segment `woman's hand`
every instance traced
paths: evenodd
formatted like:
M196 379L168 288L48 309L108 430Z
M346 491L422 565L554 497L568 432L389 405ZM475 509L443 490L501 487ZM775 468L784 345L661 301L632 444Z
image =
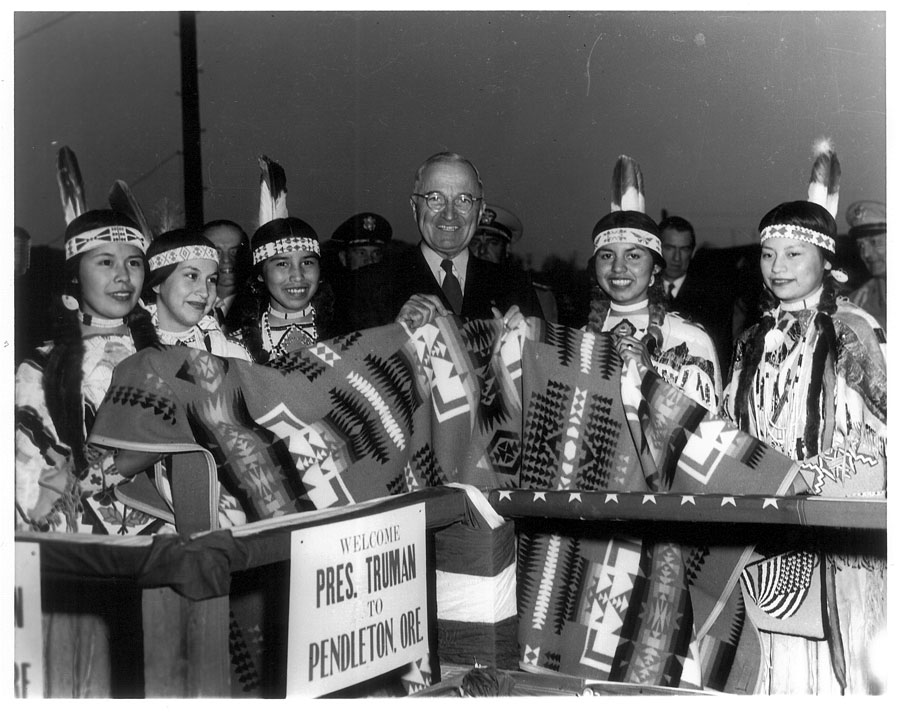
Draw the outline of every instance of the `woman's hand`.
M649 353L645 344L637 338L632 336L620 336L616 338L615 346L621 358L625 361L629 359L633 359L642 364L649 369L653 369L653 365Z
M429 322L436 316L443 316L451 314L443 305L438 296L422 294L414 294L407 301L400 310L394 322L404 324L409 330L414 330Z

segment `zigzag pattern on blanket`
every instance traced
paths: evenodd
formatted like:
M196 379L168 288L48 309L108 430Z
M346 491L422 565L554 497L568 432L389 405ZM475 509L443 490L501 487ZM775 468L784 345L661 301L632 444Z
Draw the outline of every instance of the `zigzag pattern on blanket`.
M93 434L134 444L190 444L209 450L252 519L341 505L453 481L484 488L597 489L651 493L659 490L689 493L781 493L796 472L795 464L711 415L654 374L620 362L609 337L530 320L516 331L505 330L500 320L460 323L454 318L439 318L408 335L400 325L384 326L314 345L282 364L282 371L176 347L141 352L123 361L114 373L113 388L145 390L162 382L173 405L169 420L140 400L107 400L98 413ZM526 665L651 684L700 686L699 655L691 640L692 629L728 642L734 634L729 622L715 630L708 621L718 610L742 554L711 549L699 563L676 544L590 540L567 535L539 534L520 543L518 567L523 589L518 605L520 658ZM505 618L494 618L492 641ZM660 587L659 577L667 578L672 586Z

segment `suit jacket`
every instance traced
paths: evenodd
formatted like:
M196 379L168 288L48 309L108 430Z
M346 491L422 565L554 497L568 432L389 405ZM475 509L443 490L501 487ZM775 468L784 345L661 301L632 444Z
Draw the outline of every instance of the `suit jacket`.
M342 293L341 308L344 323L353 331L387 324L393 321L406 301L414 294L431 294L439 297L446 308L452 312L451 307L420 249L417 247L391 261L364 267L352 272L347 286L336 286L336 292ZM463 303L460 315L468 319L488 319L493 317L492 306L504 313L513 304L518 305L524 315L543 318L541 307L526 275L520 271L515 271L470 255L463 293Z
M678 293L669 303L669 309L704 327L714 343L722 372L727 375L731 360L732 340L732 324L735 294L728 292L725 284L714 280L703 271L695 270L691 267Z

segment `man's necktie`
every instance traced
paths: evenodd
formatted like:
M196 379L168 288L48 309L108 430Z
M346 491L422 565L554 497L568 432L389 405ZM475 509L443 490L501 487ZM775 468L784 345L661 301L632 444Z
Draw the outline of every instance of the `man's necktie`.
M673 281L668 284L667 294L669 301L673 300L675 297L675 286Z
M442 290L452 306L454 313L459 314L461 313L463 298L461 287L459 282L453 271L453 262L449 259L444 259L441 263L441 267L445 273L442 285Z

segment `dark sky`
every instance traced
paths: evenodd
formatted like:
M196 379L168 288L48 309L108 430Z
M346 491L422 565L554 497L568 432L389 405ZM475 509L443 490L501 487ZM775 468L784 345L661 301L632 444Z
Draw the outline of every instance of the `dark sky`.
M658 219L662 208L693 221L700 242L723 247L753 242L759 218L778 202L804 198L816 137L832 137L843 167L839 228L846 229L842 211L857 198L885 199L886 174L885 12L482 12L199 12L197 18L205 219L230 217L252 231L256 226L259 153L269 154L287 169L289 210L314 226L323 240L350 214L369 209L386 215L400 239L417 239L407 200L416 166L431 153L449 148L470 157L481 170L487 197L518 213L526 229L517 250L537 267L549 253L587 259L592 225L609 210L610 178L617 155L630 153L644 168L648 212ZM105 207L108 188L117 177L127 180L150 216L162 206L183 207L178 13L16 13L15 17L15 222L30 231L34 242L62 244L64 225L54 174L57 147L67 143L79 157L90 207Z

